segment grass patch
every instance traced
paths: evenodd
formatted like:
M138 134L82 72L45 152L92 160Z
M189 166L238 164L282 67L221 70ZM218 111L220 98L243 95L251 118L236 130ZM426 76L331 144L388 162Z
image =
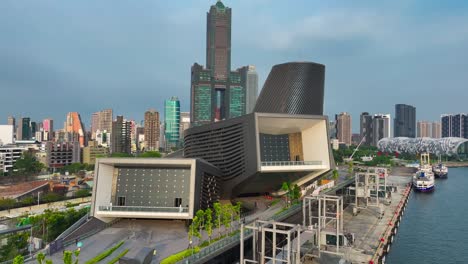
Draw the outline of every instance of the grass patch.
M192 250L193 252L193 253L197 253L200 251L200 247L194 247L193 250L191 249L187 249L185 250L170 256L164 259L159 263L162 264L174 264L183 259L188 257L192 255Z
M280 202L280 199L276 199L273 201L272 202L270 205L273 206Z
M120 242L114 246L98 255L95 257L91 259L84 263L87 264L93 264L98 262L104 259L110 255L124 243L124 241L122 241Z
M126 255L129 250L130 249L126 249L117 256L107 263L108 264L112 264L116 263L119 259L125 255Z

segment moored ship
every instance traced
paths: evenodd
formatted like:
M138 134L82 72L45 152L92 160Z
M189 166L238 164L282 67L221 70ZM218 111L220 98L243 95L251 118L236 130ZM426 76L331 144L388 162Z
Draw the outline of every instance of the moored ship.
M413 187L418 191L424 192L428 192L434 190L435 185L434 174L432 170L432 168L430 164L430 158L428 153L423 153L425 154L421 154L421 162L418 170L413 177Z

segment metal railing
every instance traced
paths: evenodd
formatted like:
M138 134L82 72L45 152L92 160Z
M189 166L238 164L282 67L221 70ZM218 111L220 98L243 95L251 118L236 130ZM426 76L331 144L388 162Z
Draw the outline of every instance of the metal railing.
M261 164L261 166L291 166L310 165L322 165L322 161L262 161Z
M218 255L222 252L226 250L239 244L240 242L240 232L236 232L235 234L226 237L203 248L201 248L199 252L192 255L176 263L177 264L186 264L203 263L207 260L204 258L210 258ZM286 210L278 214L272 216L269 220L280 221L302 210L302 203L298 203L291 206ZM252 234L252 230L247 228L244 232L244 239L249 238Z
M87 221L89 217L89 213L86 213L86 214L71 226L68 228L58 236L55 240L57 240L65 237L69 235L79 227Z
M138 212L156 212L175 213L188 213L189 209L188 207L158 207L138 206L99 206L99 211L106 211L111 212L109 211Z

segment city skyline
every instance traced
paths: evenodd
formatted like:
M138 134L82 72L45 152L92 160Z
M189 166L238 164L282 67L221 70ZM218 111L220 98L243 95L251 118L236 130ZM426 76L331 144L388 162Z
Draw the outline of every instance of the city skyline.
M5 1L0 4L4 12L0 19L0 31L4 37L4 44L0 52L0 89L8 89L13 100L7 100L0 110L0 116L30 117L36 121L50 116L58 125L64 121L64 113L78 111L82 116L87 129L90 125L91 113L110 107L117 114L124 115L129 119L142 120L144 112L147 108L163 109L164 99L177 95L181 101L181 111L188 111L190 101L188 68L195 61L204 61L205 52L206 8L216 1L173 2L165 3L142 1L136 5L112 4L112 11L104 14L98 10L108 8L110 2L53 3L46 1L39 4L32 1ZM276 3L264 0L252 2L222 1L233 9L232 65L252 64L257 67L260 89L273 64L299 60L319 61L327 66L326 78L325 113L330 117L344 110L357 118L362 111L391 113L395 103L408 103L418 108L418 120L439 120L441 114L467 112L463 105L466 62L464 48L468 41L463 27L467 12L466 3L459 1L443 4L427 1L379 3L368 2L331 4L326 7L318 2L301 2L288 8L292 11L278 16L288 3ZM447 102L443 102L436 108L428 104L417 103L437 99L437 93L424 91L438 91L442 87L447 94L460 94ZM68 100L59 100L50 105L42 103L50 100L50 94L61 94ZM353 119L353 127L358 128L358 118ZM176 59L166 54L178 52ZM435 81L425 76L438 76ZM28 98L23 95L33 93L34 97ZM92 22L103 19L99 25ZM252 23L255 16L259 23ZM171 24L175 30L168 30ZM49 36L55 36L52 42Z

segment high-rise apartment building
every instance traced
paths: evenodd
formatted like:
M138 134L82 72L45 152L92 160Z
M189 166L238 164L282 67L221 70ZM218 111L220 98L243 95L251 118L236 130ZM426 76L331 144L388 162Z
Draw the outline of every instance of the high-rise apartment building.
M351 145L352 141L351 137L352 137L351 121L351 117L347 112L343 112L337 115L336 116L337 137L340 143L343 143L347 145Z
M441 123L439 122L433 122L432 125L432 138L441 138Z
M238 69L238 70L241 74L242 87L245 87L245 91L246 96L245 101L245 112L246 114L251 113L253 112L257 98L258 94L258 74L257 74L255 66L249 65Z
M111 109L104 109L104 110L97 112L96 112L92 114L91 127L91 131L92 137L94 140L98 131L103 132L111 133L112 128L113 116L113 110Z
M414 106L403 104L396 104L395 107L394 131L394 137L405 137L416 138L416 109Z
M184 131L189 128L190 128L190 112L181 112L180 115L180 133L179 131L180 138L182 143L183 141L184 135Z
M362 112L360 116L360 134L361 140L363 140L362 144L367 145L371 145L373 142L373 137L372 139L373 134L372 127L372 123L373 117L367 112Z
M65 132L71 133L75 134L73 136L79 143L80 147L85 147L87 142L85 128L80 116L78 112L69 112L66 119L64 128Z
M145 150L150 151L158 151L160 146L160 121L159 112L158 112L154 110L149 110L145 112L144 124L145 146Z
M42 127L44 132L46 132L53 133L54 129L53 128L53 120L49 118L45 119L44 119L42 123Z
M131 154L131 123L123 118L123 116L117 116L115 121L112 122L111 146L111 153L124 153Z
M14 130L14 133L16 133L16 120L14 116L8 116L7 124L10 125L12 125Z
M177 97L173 97L169 100L165 100L165 118L164 122L165 134L164 132L165 138L165 146L167 150L174 148L179 146L180 138L180 102Z
M417 137L432 137L432 122L424 121L418 121L417 124Z
M383 138L387 138L390 137L391 131L391 119L390 114L375 114L372 120L372 144L373 146L377 146L378 141Z
M227 7L219 0L215 5L212 5L207 15L206 68L196 62L191 69L191 121L194 126L206 124L243 115L246 113L246 87L241 84L246 82L242 80L242 75L239 70L231 71L231 8Z
M360 116L360 136L363 144L368 145L377 146L377 144L380 139L390 137L391 133L391 121L390 114L378 114L372 115L367 112L363 112Z
M445 114L441 116L441 131L442 137L455 137L468 138L468 114L461 113L459 114Z
M29 117L23 117L25 118L20 118L19 123L17 129L17 135L16 139L19 140L30 140L32 137L31 133L31 129L30 122L31 122Z

